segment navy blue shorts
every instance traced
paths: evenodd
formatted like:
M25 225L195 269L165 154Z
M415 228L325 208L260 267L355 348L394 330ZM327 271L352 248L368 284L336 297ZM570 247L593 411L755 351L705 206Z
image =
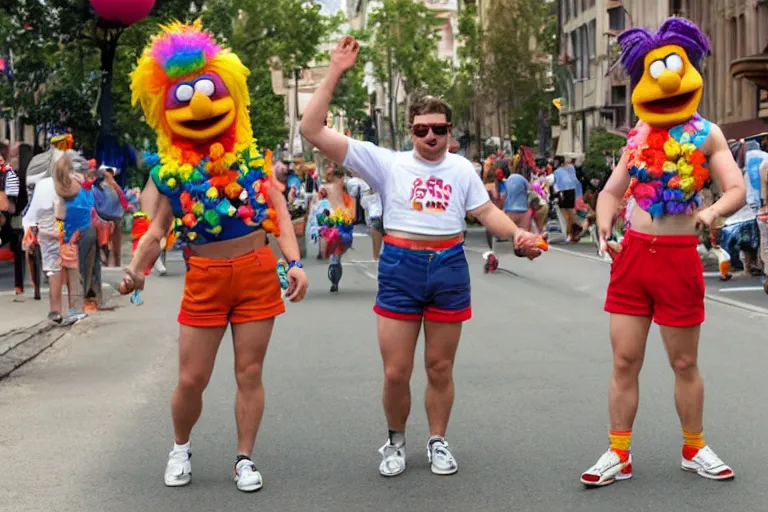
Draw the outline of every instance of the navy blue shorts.
M409 249L386 243L386 237L378 268L378 291L374 311L380 316L402 320L425 320L445 323L462 322L471 318L470 277L467 261L464 253L463 242L446 249L438 251Z

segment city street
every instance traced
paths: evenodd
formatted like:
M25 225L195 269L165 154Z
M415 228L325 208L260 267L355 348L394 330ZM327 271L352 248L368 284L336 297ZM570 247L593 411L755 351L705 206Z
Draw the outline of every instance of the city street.
M763 343L767 317L710 300L701 349L701 364L707 385L706 438L737 474L734 482L711 482L679 469L681 436L672 398L673 381L656 328L652 329L642 381L641 406L633 435L634 479L602 489L586 491L577 478L607 448L606 390L611 364L606 315L601 308L609 266L555 249L533 263L513 257L508 244L502 244L501 266L508 271L485 276L474 235L468 243L473 282L474 318L466 326L455 373L456 403L447 437L461 466L458 475L443 478L430 474L425 451L427 429L423 406L424 373L419 355L413 380L413 407L408 429L409 467L405 474L387 481L378 474L379 448L387 435L380 406L381 364L375 339L375 317L371 310L376 288L369 238L360 235L348 255L339 295L329 294L325 266L307 257L311 288L303 304L292 304L278 321L266 365L267 408L254 458L266 484L256 495L238 492L232 480L235 446L231 339L225 338L192 442L193 483L186 488L168 489L161 477L172 439L168 402L176 377L176 315L182 284L183 265L175 252L168 277L152 277L140 308L121 298L121 308L86 319L51 348L0 383L0 509L4 511L205 511L228 510L296 511L635 511L766 510L768 481L759 458L768 419L768 388L764 384L768 348Z

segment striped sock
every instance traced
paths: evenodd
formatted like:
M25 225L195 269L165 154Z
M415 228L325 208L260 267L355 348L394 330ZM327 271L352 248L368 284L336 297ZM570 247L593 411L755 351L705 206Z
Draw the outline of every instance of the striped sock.
M682 432L684 440L682 450L682 456L688 460L694 458L700 449L706 446L702 432L698 433L691 433L684 430Z
M631 431L609 431L610 449L617 454L622 462L626 462L629 458L631 441Z

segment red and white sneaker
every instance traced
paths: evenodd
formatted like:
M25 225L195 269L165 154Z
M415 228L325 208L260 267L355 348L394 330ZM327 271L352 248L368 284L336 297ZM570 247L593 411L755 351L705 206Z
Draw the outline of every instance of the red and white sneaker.
M698 450L695 456L689 459L682 457L682 469L690 472L694 472L705 478L716 480L722 480L733 479L735 475L732 469L721 460L710 447L706 446Z
M594 465L581 475L581 481L585 486L592 487L596 487L605 486L613 483L618 480L625 480L632 477L632 456L630 455L627 461L622 462L618 454L610 449L602 455Z

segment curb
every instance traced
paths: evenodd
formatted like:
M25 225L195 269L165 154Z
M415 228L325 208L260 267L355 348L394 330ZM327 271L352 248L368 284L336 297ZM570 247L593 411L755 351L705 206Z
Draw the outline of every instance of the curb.
M14 371L33 359L69 332L72 325L66 326L58 326L46 320L29 327L12 330L0 336L0 382Z

